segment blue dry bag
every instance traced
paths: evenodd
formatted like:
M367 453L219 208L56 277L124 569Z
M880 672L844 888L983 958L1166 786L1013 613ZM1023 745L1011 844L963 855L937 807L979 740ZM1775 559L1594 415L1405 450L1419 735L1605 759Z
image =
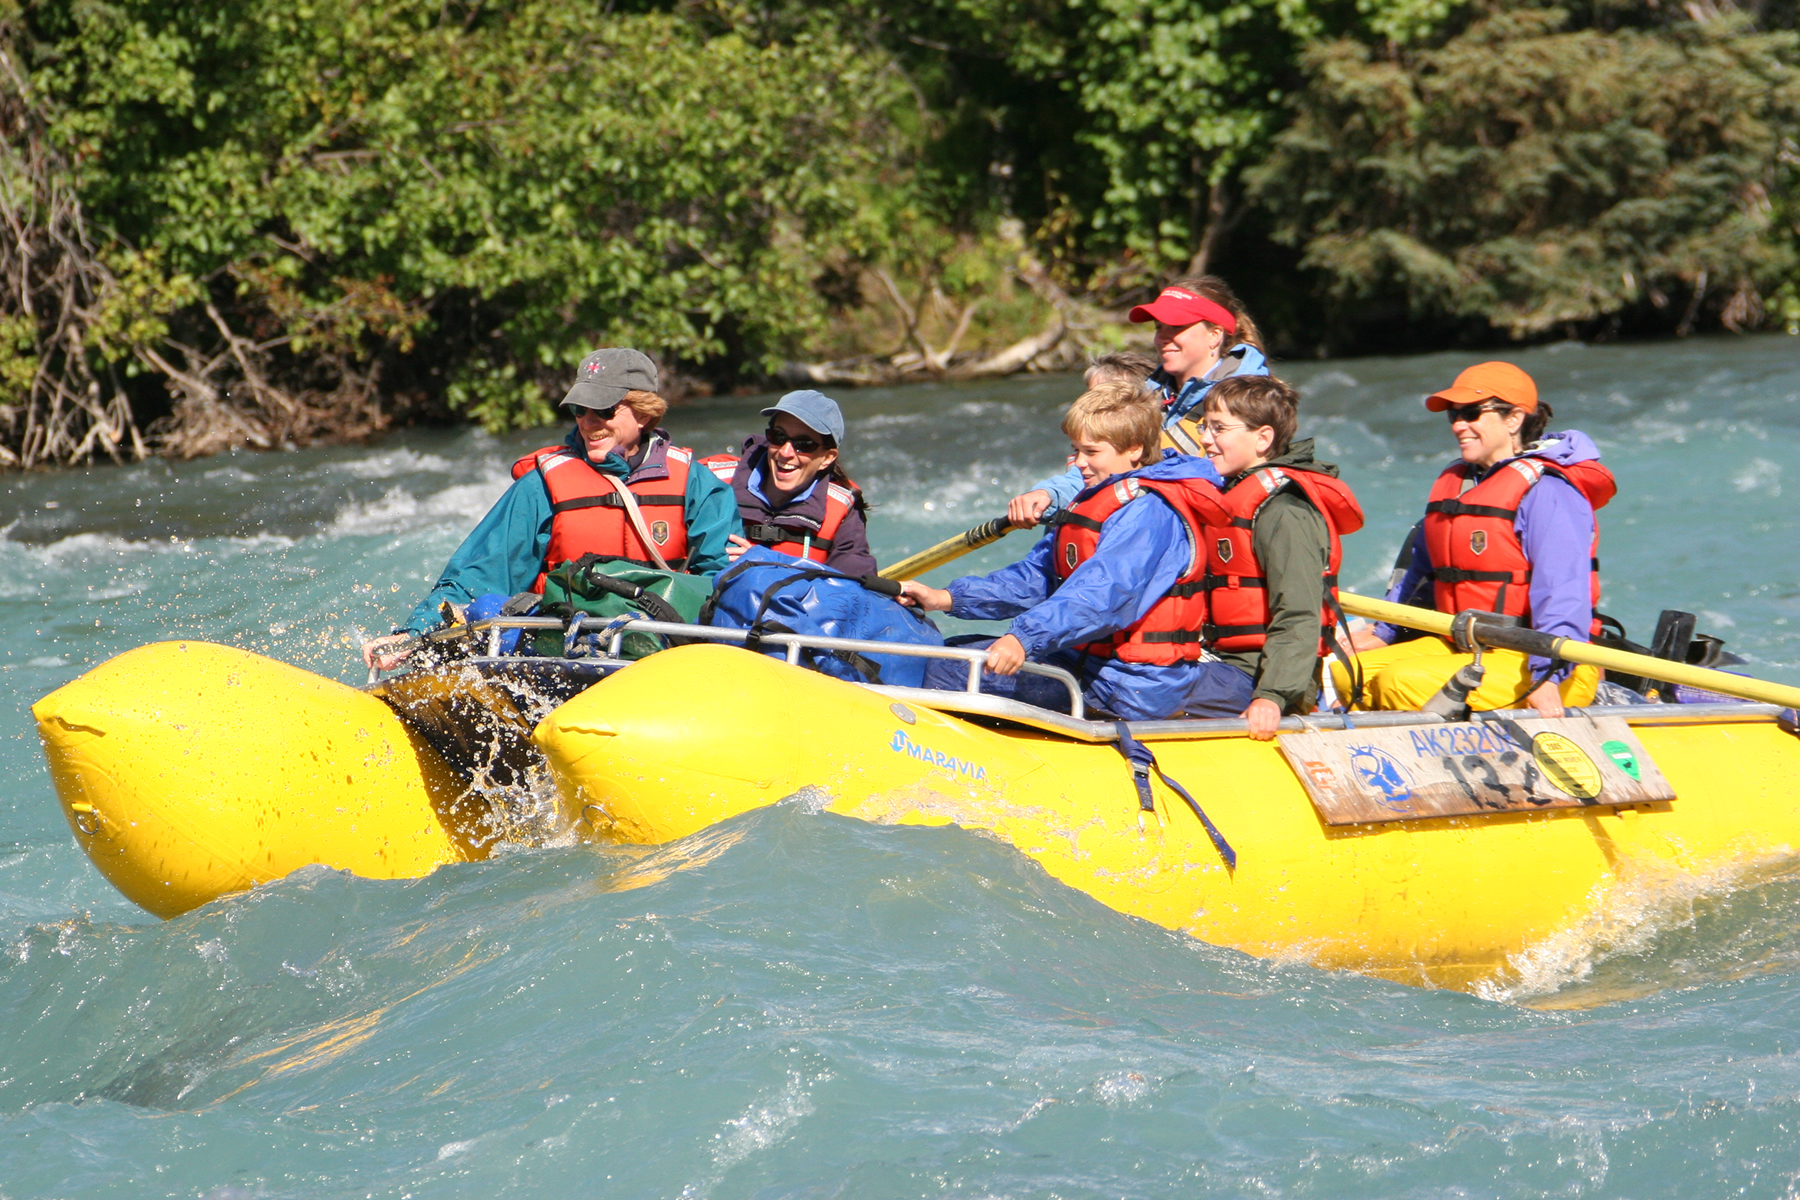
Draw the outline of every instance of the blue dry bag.
M942 635L928 619L891 598L898 586L873 576L859 578L760 547L752 547L716 578L714 592L702 612L701 621L718 627L745 629L755 634L794 633L934 646L944 645ZM927 658L821 650L804 650L800 661L828 675L849 681L909 687L922 687ZM777 657L785 657L785 647L758 645L753 637L750 646Z

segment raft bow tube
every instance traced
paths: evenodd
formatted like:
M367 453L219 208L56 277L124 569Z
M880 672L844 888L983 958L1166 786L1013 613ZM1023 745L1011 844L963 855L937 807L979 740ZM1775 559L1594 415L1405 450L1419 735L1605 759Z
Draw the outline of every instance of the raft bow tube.
M1348 826L1325 826L1276 744L1231 737L1159 739L1151 744L1163 770L1186 786L1237 851L1237 868L1228 870L1192 812L1156 780L1156 813L1141 815L1128 763L1113 746L1027 728L992 727L733 648L692 645L660 653L603 681L556 709L533 733L556 778L567 820L598 841L653 844L677 839L812 786L830 795L827 811L877 822L958 825L994 832L1040 863L1052 876L1125 913L1250 953L1361 971L1403 982L1468 989L1506 974L1509 957L1585 922L1604 922L1622 894L1636 907L1660 879L1718 875L1791 854L1800 843L1800 741L1768 718L1751 722L1633 726L1679 798L1618 808L1573 808ZM1654 720L1684 719L1662 705Z
M125 896L158 916L172 917L219 897L317 863L372 878L414 878L443 864L483 857L477 824L484 807L463 799L468 785L380 699L293 666L238 649L202 642L164 642L122 653L38 701L33 708L55 789L79 846Z

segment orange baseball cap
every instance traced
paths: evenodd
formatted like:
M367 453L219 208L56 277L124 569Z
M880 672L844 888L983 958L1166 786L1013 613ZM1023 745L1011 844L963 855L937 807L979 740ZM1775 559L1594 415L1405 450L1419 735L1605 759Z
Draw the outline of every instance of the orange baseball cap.
M1500 400L1526 412L1534 412L1538 403L1536 384L1527 373L1510 363L1494 361L1475 365L1462 371L1451 386L1427 397L1425 404L1429 411L1439 412L1488 400Z

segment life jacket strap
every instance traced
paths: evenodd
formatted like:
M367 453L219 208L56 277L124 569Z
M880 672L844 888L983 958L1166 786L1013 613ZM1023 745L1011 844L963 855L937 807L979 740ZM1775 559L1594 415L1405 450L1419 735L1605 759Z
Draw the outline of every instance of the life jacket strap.
M1432 573L1434 581L1445 583L1478 582L1493 582L1515 584L1528 582L1528 572L1490 571L1476 571L1445 568L1434 568Z
M803 542L809 540L814 548L829 551L833 545L832 540L821 536L817 531L766 524L745 525L744 537L751 542L766 545L772 545L785 542Z
M1183 644L1200 642L1202 638L1200 631L1182 630L1169 630L1165 631L1147 631L1137 635L1139 640L1148 643Z
M1103 523L1087 516L1064 509L1056 519L1055 524L1068 524L1097 533L1103 529Z
M1429 502L1426 507L1427 513L1437 513L1448 516L1472 516L1511 520L1517 518L1517 509L1509 509L1496 506L1467 504L1456 498Z
M600 507L624 509L624 503L616 493L573 499L552 503L552 515L570 511ZM673 495L635 496L639 506L680 506L684 504L684 497Z

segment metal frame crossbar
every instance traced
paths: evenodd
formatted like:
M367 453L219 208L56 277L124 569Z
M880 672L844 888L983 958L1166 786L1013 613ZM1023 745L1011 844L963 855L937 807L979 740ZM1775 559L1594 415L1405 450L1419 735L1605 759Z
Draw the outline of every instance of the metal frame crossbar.
M768 633L758 640L786 648L788 662L797 664L803 648L964 660L968 665L968 684L962 692L871 684L859 685L898 701L940 711L998 719L1081 741L1100 743L1118 740L1117 721L1086 719L1078 680L1063 669L1027 663L1022 670L1061 681L1073 697L1069 715L979 691L984 651L957 647L933 647L787 633ZM747 631L656 621L634 615L589 620L597 627L585 630L581 614L569 622L545 617L497 617L426 634L424 642L447 642L486 633L489 663L534 660L500 656L501 636L507 630L565 630L564 649L573 651L584 632L598 635L606 641L606 656L565 655L624 666L620 653L624 636L634 631L740 645L748 639ZM1632 726L1653 726L1777 722L1784 710L1775 704L1737 703L1613 705L1566 709L1568 716L1619 716ZM1409 711L1321 713L1283 718L1278 730L1285 733L1364 728L1390 728L1443 723L1438 714ZM1196 718L1127 722L1127 730L1139 741L1241 737L1248 731L1243 718ZM1476 712L1470 718L1478 722L1537 718L1535 709Z
M564 630L564 658L591 657L575 654L583 635L598 636L606 646L607 659L620 660L625 635L643 633L742 645L751 638L746 630L657 621L632 614L598 619L578 612L566 623L554 617L496 617L429 633L422 639L427 642L444 642L486 633L488 657L500 657L502 634L508 630ZM787 663L799 665L802 651L809 649L867 654L958 660L966 662L966 690L961 693L930 692L924 689L897 689L868 684L877 690L938 695L979 695L986 650L958 647L903 644L795 633L768 632L757 635L757 642L785 648ZM1071 697L1070 719L1086 724L1080 682L1067 669L1027 662L1020 670L1061 682ZM991 698L1034 712L1048 711L998 697ZM370 682L375 682L379 674L372 670Z

